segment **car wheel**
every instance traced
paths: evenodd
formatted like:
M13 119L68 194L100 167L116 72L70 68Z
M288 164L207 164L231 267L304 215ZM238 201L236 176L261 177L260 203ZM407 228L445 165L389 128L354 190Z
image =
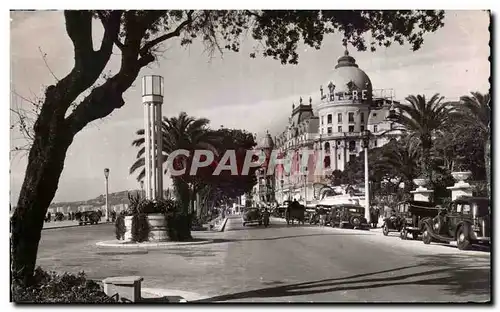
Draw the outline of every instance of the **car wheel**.
M386 223L384 223L382 228L383 230L383 234L384 236L388 236L389 231L388 227Z
M260 220L258 224L259 224L260 227L262 224L262 222Z
M428 225L425 225L424 228L422 235L422 240L424 244L430 244L432 241L432 237L431 237L429 232L430 230Z
M466 250L470 249L472 245L470 241L468 228L465 226L461 226L457 232L457 246L459 250Z
M418 233L416 232L412 232L412 236L413 240L417 240L418 238Z

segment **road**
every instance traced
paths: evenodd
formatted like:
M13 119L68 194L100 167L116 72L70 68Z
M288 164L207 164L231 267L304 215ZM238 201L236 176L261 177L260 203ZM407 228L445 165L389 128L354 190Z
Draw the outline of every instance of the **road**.
M140 275L144 277L144 287L175 289L192 292L202 301L239 302L465 302L469 301L482 302L490 300L490 253L482 251L459 251L454 247L435 244L425 245L420 241L402 241L395 235L387 237L375 232L303 225L288 226L281 220L273 219L270 227L249 226L243 227L239 217L231 217L223 233L203 233L204 237L212 238L216 241L210 244L161 250L157 249L143 250L104 249L94 246L97 240L109 240L114 229L110 224L43 231L38 263L44 268L62 271L76 271L85 270L90 277L100 279L110 276L125 275Z

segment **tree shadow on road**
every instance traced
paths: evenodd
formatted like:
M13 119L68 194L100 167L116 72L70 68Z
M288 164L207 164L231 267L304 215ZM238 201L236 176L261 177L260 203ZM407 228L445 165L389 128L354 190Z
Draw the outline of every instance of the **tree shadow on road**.
M236 242L259 241L272 241L276 240L289 239L305 237L329 236L352 236L369 235L371 234L363 233L331 233L327 234L310 234L298 235L282 236L276 237L254 238L238 238L230 239L232 238L217 239L213 239L213 243L225 243Z
M283 228L295 228L299 227L303 228L318 227L317 225L303 224L298 224L296 223L292 225L292 224L287 225L286 223L270 223L269 227L267 228L266 229L263 225L253 224L248 224L248 225L235 228L232 228L225 231L229 232L234 231L251 230L249 231L258 230L272 229Z
M444 292L459 296L476 295L488 295L491 299L491 274L489 256L476 259L469 256L458 256L446 254L441 254L430 256L419 256L420 262L415 265L401 267L387 270L329 279L264 288L255 290L218 296L201 300L197 302L217 302L233 300L242 300L256 298L271 298L308 295L341 291L372 289L393 286L418 285L423 287L430 286L442 286ZM404 271L415 271L420 268L424 271L410 272Z

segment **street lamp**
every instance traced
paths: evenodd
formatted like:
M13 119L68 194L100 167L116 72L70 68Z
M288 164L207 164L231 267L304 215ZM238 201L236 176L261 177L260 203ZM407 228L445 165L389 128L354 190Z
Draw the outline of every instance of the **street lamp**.
M285 196L284 193L283 188L284 184L284 180L282 179L280 179L281 195L281 200L283 204Z
M105 213L106 221L109 222L109 209L108 194L109 196L108 187L108 182L109 172L110 172L109 168L105 168L104 170L105 182L105 204L106 208L105 209Z
M368 158L368 151L370 140L370 136L371 134L369 130L364 130L362 134L363 140L364 155L365 179L365 217L369 223L370 213L370 208L369 187L369 179Z

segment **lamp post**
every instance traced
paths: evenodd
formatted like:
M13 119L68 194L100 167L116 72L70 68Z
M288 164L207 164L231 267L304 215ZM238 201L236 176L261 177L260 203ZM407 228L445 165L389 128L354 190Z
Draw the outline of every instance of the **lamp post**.
M104 170L105 182L105 213L106 221L109 222L109 209L108 194L109 196L108 189L108 182L109 172L110 172L109 168L105 168Z
M370 132L369 130L365 130L364 132L363 130L363 139L364 157L365 179L365 217L368 221L369 223L370 213L370 208L369 187L369 178L368 157L368 151L370 140Z
M307 204L307 187L308 169L307 165L303 167L304 171L303 173L304 187L304 206L308 205Z
M284 193L283 188L284 184L284 180L282 179L280 179L281 193L281 200L283 204L285 196Z

